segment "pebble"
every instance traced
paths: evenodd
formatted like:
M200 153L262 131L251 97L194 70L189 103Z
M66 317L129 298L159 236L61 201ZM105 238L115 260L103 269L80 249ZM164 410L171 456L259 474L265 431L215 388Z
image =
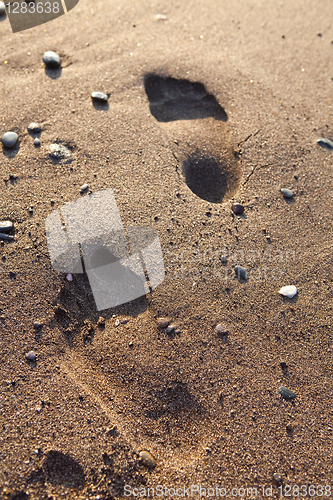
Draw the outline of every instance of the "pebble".
M14 237L13 236L2 233L0 233L0 240L5 240L10 241L14 240Z
M35 138L34 141L34 145L37 147L39 147L41 143L40 144L40 139L39 138Z
M18 139L18 135L14 132L10 131L11 132L6 132L2 137L1 139L4 146L8 148L12 148L16 143Z
M223 324L218 324L215 328L216 333L221 336L225 336L228 335L229 332L228 331Z
M284 362L280 362L280 366L283 371L285 371L287 368L287 364Z
M42 328L42 326L44 325L39 322L34 322L34 326L33 324L34 329L38 330L38 329Z
M57 144L51 144L50 147L50 153L49 153L52 158L59 160L59 159L68 158L72 156L71 153L65 146Z
M166 318L160 317L162 318L158 318L157 323L159 328L167 328L169 324L169 322Z
M290 433L293 431L293 428L291 424L287 424L286 426L286 430L289 434Z
M80 188L80 192L83 193L87 190L88 190L89 187L88 184L83 184Z
M71 282L72 280L73 282L73 278L72 274L68 273L66 276L67 281Z
M237 265L236 267L235 265L235 272L238 277L238 278L247 279L248 279L248 276L246 270L242 267Z
M130 320L126 318L122 320L121 323L122 324L127 324L129 321Z
M115 327L117 327L121 324L120 323L119 319L116 319L115 323Z
M243 213L244 211L244 206L238 203L234 203L232 206L232 212L233 210L234 214L239 215Z
M287 400L291 400L295 398L296 396L292 391L287 388L281 386L279 389L279 393L281 394L283 398Z
M171 325L166 328L166 332L167 334L171 334L173 333L175 329L173 325Z
M144 450L139 453L139 457L142 464L143 465L147 468L152 469L156 466L156 461L150 452Z
M5 15L6 11L4 2L0 2L0 16L1 16Z
M34 122L32 122L27 128L29 132L33 133L37 133L41 132L41 126L38 124Z
M276 483L281 483L282 481L282 476L278 473L274 473L273 478Z
M16 273L12 272L11 270L9 274L10 276L10 278L15 279L16 277Z
M291 190L286 188L282 188L281 191L282 195L286 198L291 198L295 195L294 194Z
M0 232L3 233L9 232L12 228L13 230L13 223L10 221L0 221Z
M167 16L163 14L157 14L156 17L157 20L166 20L167 18Z
M33 362L36 360L36 353L35 355L34 351L29 351L25 356L28 361Z
M91 96L92 98L93 99L106 102L108 101L108 97L105 93L101 92L93 92Z
M61 59L59 55L56 53L52 51L48 51L44 53L43 57L43 61L48 68L56 68L60 67L61 63Z
M97 322L97 324L100 328L104 328L105 326L105 318L101 316L100 316Z
M297 293L297 288L293 285L288 285L290 286L286 286L282 287L279 291L279 295L280 294L289 298L293 298Z
M321 138L316 142L322 147L323 147L327 149L333 149L333 142L330 140L325 138Z

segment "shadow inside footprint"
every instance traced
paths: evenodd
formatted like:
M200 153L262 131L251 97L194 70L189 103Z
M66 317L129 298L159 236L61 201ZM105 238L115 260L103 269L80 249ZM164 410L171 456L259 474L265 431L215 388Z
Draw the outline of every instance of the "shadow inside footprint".
M146 76L144 80L145 90L149 101L151 114L160 122L167 122L179 120L188 120L201 119L211 117L221 121L227 121L228 117L224 109L218 103L215 97L207 92L204 85L199 82L193 82L183 79L177 79L170 77L163 77L151 74Z

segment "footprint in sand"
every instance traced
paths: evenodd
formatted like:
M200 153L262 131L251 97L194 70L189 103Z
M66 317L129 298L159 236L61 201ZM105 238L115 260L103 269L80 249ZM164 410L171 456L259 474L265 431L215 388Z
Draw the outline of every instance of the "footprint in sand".
M239 167L235 153L232 148L228 123L228 117L225 111L213 95L209 94L202 83L168 77L164 77L153 74L147 74L144 80L145 89L149 102L151 114L161 123L166 130L168 135L173 141L173 153L182 166L182 174L187 185L192 192L199 197L212 203L221 203L223 199L233 197L239 182Z

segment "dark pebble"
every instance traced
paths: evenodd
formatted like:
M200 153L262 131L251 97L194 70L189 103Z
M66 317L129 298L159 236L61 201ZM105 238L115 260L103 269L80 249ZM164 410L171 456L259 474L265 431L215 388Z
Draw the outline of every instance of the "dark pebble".
M244 211L244 206L238 203L234 203L232 206L232 212L233 210L234 214L239 215L243 213Z
M293 400L296 396L292 391L287 388L281 386L279 389L279 393L281 394L284 399L289 400Z
M125 318L127 319L122 320L121 323L122 324L127 324L129 321L129 319Z
M15 277L16 279L16 273L15 273L11 271L10 270L9 276L10 274L10 278L14 279Z
M0 233L0 240L5 240L10 241L14 240L14 237L13 236L2 233Z
M93 92L91 96L93 100L94 99L95 100L107 102L108 101L108 97L105 93L101 92Z
M11 132L6 132L2 137L1 139L4 146L8 148L12 148L16 143L18 139L18 135L14 132L10 131Z
M35 138L34 141L34 145L37 147L41 146L39 145L41 144L39 139L37 138Z
M280 362L280 366L283 371L285 371L287 368L287 364L284 362Z
M61 63L61 59L59 55L56 53L52 51L48 51L44 53L43 57L43 61L48 68L56 68L60 67Z
M321 138L316 142L322 147L328 149L333 149L333 142L330 140L325 138Z
M288 433L292 433L293 429L292 425L291 424L287 424L286 426L286 430Z
M167 334L171 334L173 333L175 329L173 325L171 325L166 328L166 332Z
M282 188L281 191L281 192L285 198L291 198L295 195L294 194L291 190L286 188Z
M34 351L29 351L25 356L28 361L33 362L36 360L36 353L35 355Z
M239 280L239 278L241 278L246 280L248 277L246 270L244 268L240 266L236 266L235 268L235 272Z
M282 481L282 477L279 473L275 473L273 476L274 481L277 483L281 483Z
M34 322L34 326L33 324L34 329L38 330L38 329L42 328L43 324L42 324L38 322Z

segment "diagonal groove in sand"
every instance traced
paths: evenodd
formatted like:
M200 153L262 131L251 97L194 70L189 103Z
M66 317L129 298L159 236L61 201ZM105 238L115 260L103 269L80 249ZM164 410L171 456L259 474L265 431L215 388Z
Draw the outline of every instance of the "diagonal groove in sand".
M84 359L76 353L67 350L65 357L59 362L60 367L71 381L85 393L95 400L95 401L106 414L113 426L116 426L119 432L123 438L134 450L138 451L145 448L151 451L168 469L177 470L181 467L188 467L194 464L207 444L201 438L200 443L195 449L191 448L189 451L182 449L176 449L168 450L164 449L149 438L142 427L140 428L141 421L137 419L137 415L140 410L140 408L134 406L129 395L128 388L124 389L113 381L109 380L97 370L88 360ZM106 395L110 398L108 402Z

